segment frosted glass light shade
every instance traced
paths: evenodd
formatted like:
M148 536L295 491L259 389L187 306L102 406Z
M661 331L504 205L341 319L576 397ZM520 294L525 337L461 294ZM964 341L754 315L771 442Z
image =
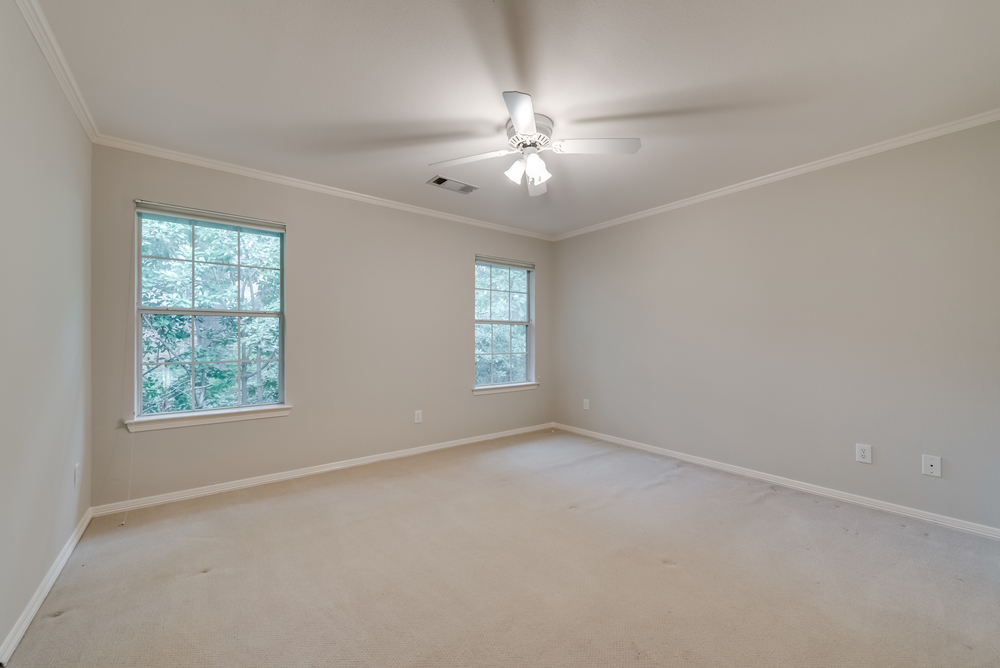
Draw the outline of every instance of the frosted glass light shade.
M524 159L520 159L513 164L505 173L505 174L510 180L519 185L521 182L522 176L525 172L526 167Z
M527 155L525 171L535 185L539 185L551 178L551 174L547 172L544 161L535 153Z

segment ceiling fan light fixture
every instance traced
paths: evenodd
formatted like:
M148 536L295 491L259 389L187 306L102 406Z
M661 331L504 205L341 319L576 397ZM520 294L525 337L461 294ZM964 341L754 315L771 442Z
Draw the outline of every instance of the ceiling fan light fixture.
M527 175L528 194L533 197L544 193L548 190L544 185L552 176L547 170L544 162L538 154L542 151L551 150L560 154L620 155L635 154L641 147L640 138L601 138L551 139L553 123L551 118L534 112L530 95L516 91L505 91L502 95L511 117L506 125L509 148L430 164L434 167L454 166L519 153L523 156L504 173L513 183L520 185L524 176Z
M544 161L538 156L536 152L532 151L526 155L525 162L525 172L535 185L539 185L551 178L551 174L546 169Z
M519 159L504 173L510 180L516 184L520 185L522 177L526 169L525 159Z

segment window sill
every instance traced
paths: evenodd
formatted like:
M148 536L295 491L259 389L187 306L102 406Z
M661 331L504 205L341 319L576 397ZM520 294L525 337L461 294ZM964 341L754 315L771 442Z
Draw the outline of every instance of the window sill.
M539 382L530 382L528 383L520 383L497 385L483 386L475 387L471 390L474 395L479 395L500 393L527 390L534 390L539 386Z
M287 404L272 405L168 414L143 416L124 422L130 432L138 432L209 424L287 416L291 413L292 406Z

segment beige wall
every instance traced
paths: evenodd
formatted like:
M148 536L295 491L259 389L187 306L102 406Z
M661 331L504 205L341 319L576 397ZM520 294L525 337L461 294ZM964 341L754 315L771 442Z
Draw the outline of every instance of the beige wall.
M93 234L94 504L98 505L282 471L539 424L550 420L553 406L551 305L551 243L436 219L96 145L94 149ZM289 417L129 434L120 424L132 411L131 239L136 198L286 222L287 401L295 407ZM476 253L536 261L537 338L539 390L473 397L473 266ZM129 459L134 437L134 457L131 493L128 489ZM413 424L413 410L423 409L423 424Z
M1000 308L994 294L1000 278L1000 200L992 185L1000 166L1000 124L992 124L555 244L423 217L108 148L94 148L94 505L541 423L550 419L811 483L999 527L1000 497L989 486L1000 470ZM131 332L129 286L132 201L136 197L283 221L288 227L288 400L296 407L291 417L130 435L119 424L131 411ZM539 374L541 390L472 398L467 268L476 252L538 261ZM921 453L943 455L945 476L934 480L918 473ZM854 463L855 442L874 445L874 465ZM133 490L128 491L129 454L134 437ZM395 335L402 323L412 323L408 342ZM416 407L425 411L424 425L411 424Z
M558 243L556 249L557 420L568 424L790 478L1000 528L1000 123L994 123ZM943 479L921 476L920 459L923 453L943 456ZM855 442L874 445L874 463L868 466L854 461ZM582 411L582 399L590 398L591 410Z
M0 202L2 206L0 280L4 297L0 347L4 352L0 382L0 537L0 644L6 638L89 505L89 342L90 144L14 2L0 2ZM79 462L83 470L80 489L73 489L73 467Z

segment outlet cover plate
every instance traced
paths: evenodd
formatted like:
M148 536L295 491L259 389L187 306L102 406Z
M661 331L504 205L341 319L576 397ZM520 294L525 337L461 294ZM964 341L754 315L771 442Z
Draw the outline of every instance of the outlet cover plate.
M922 455L922 474L937 477L941 477L941 457L930 455Z
M872 464L872 446L861 444L856 444L856 461L869 464Z
M417 424L422 423L422 410L415 410L414 417L414 423Z

